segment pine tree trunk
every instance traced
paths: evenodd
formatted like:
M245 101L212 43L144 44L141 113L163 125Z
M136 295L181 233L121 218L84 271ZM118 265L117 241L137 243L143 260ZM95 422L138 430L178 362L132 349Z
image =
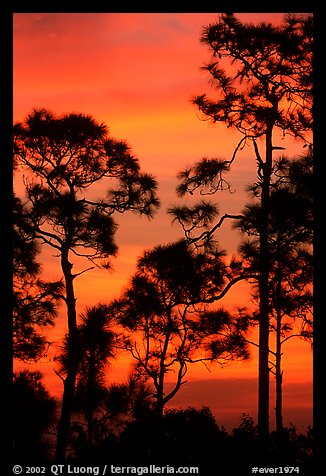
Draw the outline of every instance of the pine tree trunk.
M282 393L282 383L283 377L281 369L281 352L280 333L278 332L276 337L277 341L276 348L276 369L275 367L276 373L275 377L276 379L276 403L275 407L276 423L276 430L279 435L283 432L283 426Z
M66 294L66 302L68 318L68 350L66 376L64 383L64 387L61 412L58 428L56 452L55 458L56 462L64 463L65 459L69 435L71 415L73 408L76 380L78 356L78 343L77 324L76 301L74 293L72 269L72 265L69 261L68 256L68 251L63 250L61 257L61 264L65 280Z
M269 233L268 229L269 215L270 187L271 179L273 150L272 143L272 126L267 128L266 137L266 159L264 164L262 185L261 198L261 220L260 237L259 260L260 270L259 277L259 364L258 387L258 430L262 443L267 441L269 434L269 276L270 270L269 247Z
M281 269L278 269L277 295L276 324L276 355L275 368L276 390L275 412L276 420L276 430L278 435L281 435L283 431L283 419L282 396L282 378L283 376L281 364L282 354L281 352L282 348L281 340L282 336L281 334L282 328L282 315L279 302L281 299ZM281 265L279 262L279 268Z

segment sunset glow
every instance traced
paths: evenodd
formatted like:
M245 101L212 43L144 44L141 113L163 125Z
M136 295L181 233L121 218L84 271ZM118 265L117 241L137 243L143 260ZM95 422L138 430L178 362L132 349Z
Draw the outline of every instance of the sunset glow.
M21 121L35 108L47 108L57 114L75 112L90 114L99 122L106 123L113 138L126 140L145 171L154 175L158 179L161 207L152 220L127 213L117 218L119 226L116 238L119 250L116 258L112 259L112 272L94 269L76 278L77 312L81 313L86 307L117 298L127 285L142 252L156 245L171 242L184 236L179 226L171 223L171 216L166 213L169 206L180 203L175 191L177 172L204 157L230 158L240 139L238 134L229 130L222 124L213 125L200 120L196 108L191 102L194 95L206 92L210 96L215 96L207 74L199 69L210 59L210 51L199 42L202 28L217 19L218 13L15 13L14 18L14 120ZM214 365L208 369L198 363L189 370L187 382L170 406L180 407L209 405L216 417L218 424L227 427L237 426L242 412L248 412L255 420L257 411L257 351L252 345L252 358L246 362L236 362L224 369ZM302 432L312 423L312 352L310 344L300 339L291 339L284 354L284 418L286 424L293 422ZM240 213L247 199L245 187L256 179L255 159L251 148L245 147L238 156L230 174L232 194L226 191L213 197L218 203L220 213ZM54 372L55 364L54 359L66 328L65 308L62 303L55 327L49 329L48 337L53 343L47 356L37 364L29 365L33 369L38 368L44 375L46 384L53 395L60 396L63 384ZM221 304L231 310L240 305L252 306L248 284L239 284L234 287ZM229 258L236 253L240 235L227 224L216 237ZM52 250L44 249L42 256L43 279L54 280L61 277L59 263ZM111 364L107 377L107 382L126 381L130 363L128 356L121 356ZM242 21L255 22L260 21L281 22L283 13L242 13L237 15ZM288 156L302 153L302 144L279 137ZM15 176L15 192L23 197L23 187L19 170ZM74 268L78 273L89 266L81 259L75 259ZM271 418L274 422L274 392L271 396ZM100 197L104 190L101 183L95 193ZM15 368L26 367L21 363L16 362ZM275 381L271 375L272 390Z

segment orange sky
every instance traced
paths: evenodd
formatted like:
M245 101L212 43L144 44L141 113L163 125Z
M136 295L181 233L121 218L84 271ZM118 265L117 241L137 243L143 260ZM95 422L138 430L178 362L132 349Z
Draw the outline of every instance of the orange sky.
M208 83L208 76L199 69L209 58L209 50L198 42L202 27L217 19L217 13L82 13L78 14L58 13L14 14L14 118L21 121L35 106L48 108L59 114L66 112L80 112L93 115L97 121L107 123L113 138L126 140L139 160L143 169L155 175L159 183L160 209L152 222L129 215L119 217L119 229L117 235L119 250L112 274L96 269L76 279L76 288L78 312L82 311L84 306L117 297L135 269L135 261L144 249L179 238L183 235L177 226L172 226L165 209L177 201L175 191L177 171L205 156L229 158L240 137L229 131L222 125L212 126L199 120L190 99L196 94L206 92L214 94ZM177 406L207 401L219 417L218 423L227 425L232 420L235 425L245 406L255 419L256 413L256 392L257 364L254 351L251 361L245 364L237 363L226 369L213 369L210 374L203 366L197 366L189 372L189 383L174 401ZM287 345L291 350L285 357L285 421L298 419L301 425L311 424L311 407L312 353L309 344L295 340ZM244 187L255 178L255 163L250 148L243 150L234 164L230 178L236 193L231 195L226 192L217 197L221 214L240 212L245 200ZM220 244L230 255L236 251L239 236L227 226L219 235ZM43 269L47 279L57 279L60 275L58 264L49 251L43 254ZM61 394L61 382L55 375L51 365L45 362L40 365L54 394ZM238 14L242 21L280 21L284 15L280 13ZM247 294L239 286L225 301L230 306L247 301ZM112 379L124 379L128 366L127 362L119 360L110 373ZM54 342L65 330L64 308L50 337ZM289 155L301 151L301 144L283 143ZM18 194L23 191L17 177L15 187ZM88 267L78 261L75 266L77 271ZM202 396L196 384L202 380ZM225 379L229 382L227 387L221 384ZM244 403L238 395L243 395Z

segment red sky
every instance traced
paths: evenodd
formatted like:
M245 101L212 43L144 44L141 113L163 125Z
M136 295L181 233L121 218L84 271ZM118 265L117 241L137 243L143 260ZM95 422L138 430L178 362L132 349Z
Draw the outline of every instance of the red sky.
M175 191L177 171L205 156L229 158L240 138L222 125L213 126L200 120L190 99L196 94L207 92L213 95L207 76L200 68L210 57L208 49L199 42L202 27L217 19L218 13L82 13L78 14L58 13L14 14L14 118L21 121L35 107L45 107L59 114L67 112L80 112L93 115L96 120L106 123L113 137L126 140L139 160L143 169L155 175L159 183L159 194L162 205L154 220L149 221L128 215L120 217L117 238L119 253L114 265L114 273L97 270L82 275L76 282L78 312L82 311L84 307L117 297L135 269L136 259L144 249L183 237L178 226L172 226L166 209L177 202ZM238 419L245 407L255 419L256 413L256 392L257 362L254 354L249 363L236 363L225 369L214 368L210 374L204 367L198 366L189 371L189 382L172 404L177 405L207 403L218 416L218 423L222 425L238 424ZM288 353L284 356L285 422L293 421L306 426L311 423L312 379L312 354L309 344L294 340L288 344ZM231 195L226 192L217 197L221 214L240 212L245 200L244 187L255 178L255 163L252 152L249 148L242 151L234 165L230 178L236 193ZM219 235L220 244L230 255L235 252L239 236L227 226ZM61 275L56 259L47 251L43 256L43 270L47 279L56 279ZM54 394L61 394L61 383L52 370L53 364L44 362L39 365ZM237 14L242 21L281 21L283 13ZM239 286L227 299L226 303L231 306L248 302L248 295ZM112 366L109 378L124 380L129 364L122 360ZM65 316L63 307L56 327L49 335L55 342L65 330ZM301 151L301 144L282 141L289 155ZM18 194L23 193L18 177L15 186ZM87 267L82 263L75 264L77 271Z

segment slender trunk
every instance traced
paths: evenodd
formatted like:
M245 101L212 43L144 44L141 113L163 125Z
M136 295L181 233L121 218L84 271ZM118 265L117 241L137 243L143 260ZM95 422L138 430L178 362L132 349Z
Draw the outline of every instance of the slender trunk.
M156 386L156 411L159 417L163 416L165 401L164 394L164 382L166 370L165 362L169 344L171 337L172 320L171 313L167 312L168 325L167 325L165 337L163 347L160 358L159 363L159 367L158 382Z
M263 171L263 175L261 197L261 221L260 236L259 259L260 266L259 285L259 348L258 403L258 429L261 440L263 444L267 441L269 433L269 275L270 271L269 246L269 233L268 229L269 215L270 188L272 167L272 156L273 152L272 141L272 127L268 127L266 134L266 158Z
M78 344L77 323L76 302L73 284L72 265L69 261L68 256L68 249L62 251L61 258L61 264L65 280L66 294L66 301L68 320L68 335L67 370L66 377L64 381L64 388L62 400L62 405L60 418L58 426L57 442L55 460L61 463L65 461L67 447L70 427L70 421L73 408L78 360Z
M276 360L275 364L276 364L275 368L276 390L276 403L275 407L276 423L276 430L278 434L281 434L283 430L282 402L282 387L283 373L281 369L281 356L282 358L281 349L281 317L279 309L277 312L276 337Z
M164 393L164 389L165 367L165 358L161 358L166 355L166 351L167 347L168 339L166 339L163 352L160 360L160 368L158 382L156 386L156 412L159 417L162 417L163 415L165 403Z
M283 430L282 397L282 385L283 375L281 363L282 357L282 341L281 343L282 335L281 336L282 328L282 314L281 309L282 289L282 285L281 264L279 260L278 264L277 275L276 301L276 344L275 367L276 393L275 409L276 423L276 430L278 435L282 434ZM282 256L281 254L278 256Z

